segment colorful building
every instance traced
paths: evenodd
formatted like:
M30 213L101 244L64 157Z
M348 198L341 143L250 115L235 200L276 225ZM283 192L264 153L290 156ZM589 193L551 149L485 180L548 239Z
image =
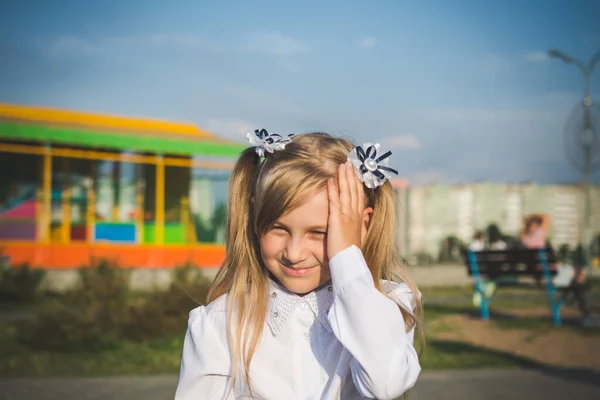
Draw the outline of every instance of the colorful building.
M215 206L211 194L211 183L226 180L243 145L220 139L191 125L144 119L137 119L34 107L0 104L0 252L14 264L27 263L32 266L46 268L74 268L89 264L93 258L115 259L123 267L168 268L190 262L199 266L213 267L220 264L224 256L224 246L216 242L222 239L222 219L211 217ZM221 233L207 234L210 229Z

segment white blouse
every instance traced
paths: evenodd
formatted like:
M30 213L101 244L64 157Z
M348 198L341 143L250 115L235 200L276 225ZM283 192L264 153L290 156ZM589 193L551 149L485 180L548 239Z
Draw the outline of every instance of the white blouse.
M288 291L271 280L268 314L264 331L251 363L250 374L255 399L293 400L358 399L366 398L395 399L414 386L421 370L417 354L414 348L414 329L406 333L403 318L396 303L401 304L408 310L413 310L412 295L406 284L383 282L393 301L377 290L360 249L353 245L334 256L330 261L332 284L301 297ZM217 400L250 399L244 372L239 372L233 392L228 392L231 373L231 362L226 330L227 324L226 316L227 294L207 305L198 307L191 312L183 348L180 376L174 400Z

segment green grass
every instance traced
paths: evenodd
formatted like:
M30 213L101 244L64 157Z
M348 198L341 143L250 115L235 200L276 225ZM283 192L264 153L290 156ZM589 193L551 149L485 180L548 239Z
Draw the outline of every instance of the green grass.
M503 330L527 330L533 333L547 332L557 329L571 329L582 335L589 336L600 336L600 328L581 327L579 318L562 317L562 324L559 328L555 326L545 293L541 293L539 297L533 298L522 298L516 297L512 298L494 298L489 306L490 316L490 322L496 328ZM481 318L480 308L474 307L466 296L464 301L457 301L450 303L444 303L443 300L427 303L424 308L424 320L428 333L451 331L456 328L443 322L437 322L441 317L452 315L464 315L477 319ZM546 310L545 314L533 317L516 316L512 310L539 308ZM433 321L435 326L433 331L429 327Z
M57 352L32 350L20 344L17 339L15 329L7 324L0 324L0 376L7 377L38 377L61 376L97 376L178 373L180 364L184 332L180 335L138 343L122 342L117 348L98 352Z
M460 303L450 303L452 304L436 303L426 304L424 307L424 320L427 321L435 320L439 318L444 316L461 314L462 315L474 315L478 313L479 309L467 302L462 302Z
M469 297L464 300L446 303L442 301L438 301L426 303L424 307L424 321L430 321L435 320L441 317L451 315L463 315L470 316L474 318L481 318L480 308L474 306L471 302ZM548 308L548 321L551 321L551 314L545 298L537 299L494 299L489 305L489 311L491 315L490 319L495 319L496 316L504 317L511 314L511 310L518 309L522 309L544 307Z
M123 343L116 349L99 352L67 353L31 350L19 344L16 339L14 329L4 323L0 328L0 376L7 377L103 376L120 375L167 374L177 374L179 370L183 335L137 343ZM525 365L528 361L511 355L481 348L465 343L436 340L428 340L422 361L423 369L453 369L487 367L514 367Z
M423 370L448 369L459 369L500 367L505 368L525 366L533 365L532 361L525 358L516 356L511 354L484 348L467 343L455 341L431 339L427 341L421 362Z
M533 318L507 318L495 320L493 321L495 326L501 329L506 330L527 330L535 332L546 332L555 329L554 324L550 317L546 318Z
M505 330L526 330L534 332L548 332L557 329L571 329L582 335L589 336L600 336L600 328L594 327L582 327L578 322L563 318L560 328L555 326L549 315L548 318L533 317L509 318L503 318L492 321L496 327Z
M423 298L427 299L425 298L440 296L452 296L463 295L467 296L473 292L473 288L472 284L467 286L460 286L438 287L419 287L419 290L422 294Z
M429 297L456 296L462 295L467 296L471 296L473 292L474 288L472 284L467 285L453 286L438 286L427 287L429 286L418 287L425 299ZM498 287L498 293L515 295L524 294L532 295L536 293L543 294L547 293L543 284L540 288L526 285L520 285L512 286L510 285ZM590 277L589 281L591 285L591 293L600 294L600 277Z
M162 374L178 374L184 333L138 343L120 341L115 348L94 352L65 352L34 350L19 342L16 330L9 320L0 323L0 377L91 376ZM424 370L532 366L532 361L512 354L491 350L464 342L435 339L432 335L457 329L449 322L440 321L444 316L459 315L468 315L474 318L480 318L479 309L471 305L472 286L447 288L423 288L424 298L433 300L425 303L424 315L428 339L422 360ZM500 330L521 329L534 333L554 330L549 309L546 317L513 317L509 315L512 309L548 306L544 291L538 290L539 296L519 298L518 293L536 293L534 288L500 288L499 293L509 294L509 298L496 297L491 303L492 325ZM36 308L35 304L0 306L0 313L26 312ZM565 329L574 329L583 335L600 335L600 330L566 326ZM444 296L453 297L453 301L445 301ZM599 285L594 282L596 291Z

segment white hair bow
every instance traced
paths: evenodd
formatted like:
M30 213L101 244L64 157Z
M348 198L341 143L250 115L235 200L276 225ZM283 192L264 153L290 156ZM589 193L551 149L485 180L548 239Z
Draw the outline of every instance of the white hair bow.
M365 143L362 147L358 146L351 151L347 158L353 165L358 177L368 188L373 189L380 186L388 180L392 174L398 175L398 172L388 166L389 161L389 157L392 153L388 151L383 154L378 156L381 146L377 143L373 144L369 143ZM366 151L362 148L366 148Z
M266 129L256 130L252 133L248 132L246 136L252 145L256 146L256 153L261 157L265 157L265 152L272 153L275 151L283 150L287 144L291 142L293 134L288 134L286 138L278 134L270 134Z

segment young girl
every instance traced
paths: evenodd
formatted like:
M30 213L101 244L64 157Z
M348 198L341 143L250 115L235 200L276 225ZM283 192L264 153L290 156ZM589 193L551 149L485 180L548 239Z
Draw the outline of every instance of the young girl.
M390 153L381 152L378 145L355 146L348 140L336 138L322 132L285 138L258 130L248 136L253 146L242 153L233 170L230 185L225 259L208 294L208 304L191 311L184 344L180 375L175 400L226 399L391 399L399 397L415 384L420 372L419 358L413 344L420 306L416 290L399 267L395 241L396 208L394 192L387 178L395 171L387 166Z

